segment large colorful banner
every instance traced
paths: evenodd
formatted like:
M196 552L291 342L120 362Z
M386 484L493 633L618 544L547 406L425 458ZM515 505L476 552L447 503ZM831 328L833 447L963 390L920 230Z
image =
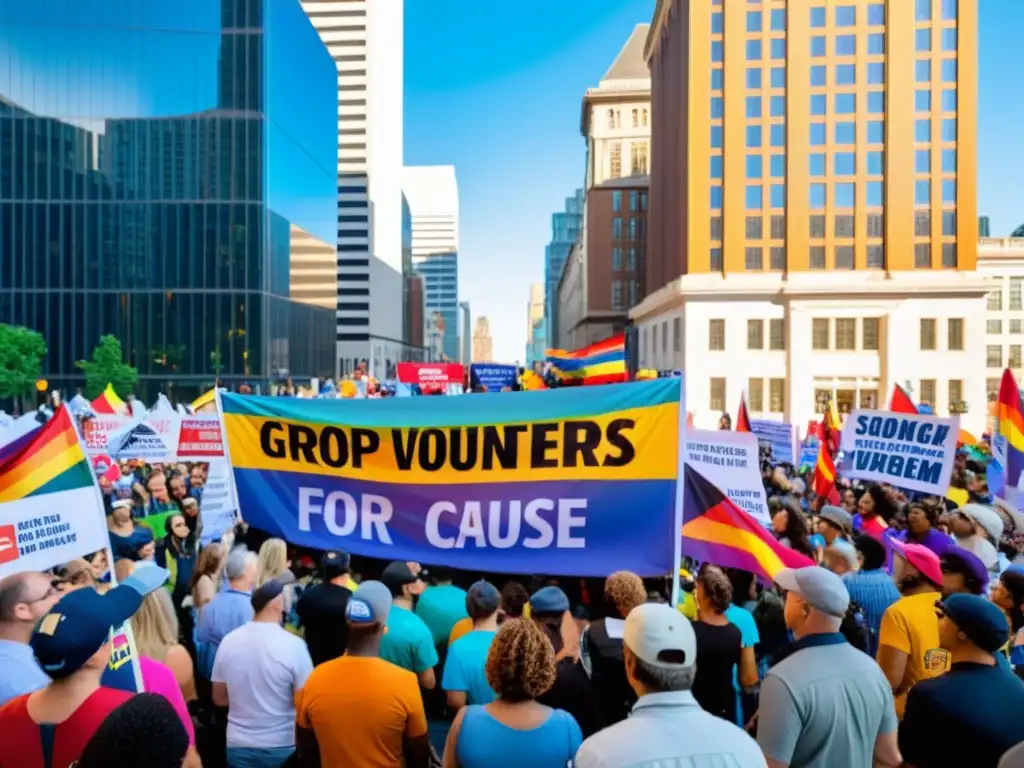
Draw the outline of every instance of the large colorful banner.
M928 415L857 409L846 421L841 436L841 449L844 453L841 473L846 477L892 484L900 488L944 496L948 490L959 433L959 417L944 418Z
M677 469L682 378L598 388L510 394L500 398L478 397L382 400L369 407L362 402L220 395L224 431L241 509L248 524L297 544L321 549L340 548L361 555L496 572L602 576L623 568L650 577L674 571Z

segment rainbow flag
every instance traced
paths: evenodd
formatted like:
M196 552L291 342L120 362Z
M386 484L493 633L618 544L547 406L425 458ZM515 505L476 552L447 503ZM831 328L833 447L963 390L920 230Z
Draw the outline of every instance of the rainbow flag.
M106 548L109 544L104 515L91 468L67 407L63 405L46 425L32 433L33 438L0 460L0 577L23 570L44 570L71 559Z
M90 403L90 407L97 415L116 415L125 413L127 409L125 402L119 397L111 384L108 384L106 388L102 394Z
M996 432L1005 439L1005 464L1007 471L1006 486L1017 487L1021 474L1024 470L1024 412L1019 389L1011 369L1005 369L998 394L996 420Z
M570 352L562 350L549 349L546 353L547 359L556 378L566 384L573 383L588 385L624 382L627 378L624 334L619 334L584 348Z
M721 491L691 466L685 465L684 520L682 530L682 553L687 556L723 567L743 569L754 574L766 582L771 582L780 570L815 565L812 560L781 544L758 522L734 503Z

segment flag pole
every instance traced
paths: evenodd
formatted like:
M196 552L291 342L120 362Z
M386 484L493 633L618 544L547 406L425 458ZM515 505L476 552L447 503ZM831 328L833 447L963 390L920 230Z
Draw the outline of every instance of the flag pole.
M680 572L682 553L682 529L684 517L684 499L687 429L685 388L686 380L684 376L679 378L680 391L679 395L677 439L678 443L677 456L677 474L675 500L675 510L673 527L673 564L671 598L671 603L674 608L679 605L681 594Z

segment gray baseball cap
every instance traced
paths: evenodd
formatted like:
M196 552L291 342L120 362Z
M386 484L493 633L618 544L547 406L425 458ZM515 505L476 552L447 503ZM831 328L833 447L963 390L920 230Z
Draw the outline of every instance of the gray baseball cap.
M807 566L795 569L789 568L781 570L775 577L775 582L785 590L793 592L805 600L811 607L820 612L838 618L845 617L850 601L848 590L842 579L832 572L817 566Z
M850 532L852 529L853 518L846 510L840 507L832 505L825 505L819 513L818 518L829 521L840 527L846 532Z
M392 591L380 581L369 580L360 584L349 600L346 609L346 620L349 624L365 626L377 624L384 625L387 621L392 603Z

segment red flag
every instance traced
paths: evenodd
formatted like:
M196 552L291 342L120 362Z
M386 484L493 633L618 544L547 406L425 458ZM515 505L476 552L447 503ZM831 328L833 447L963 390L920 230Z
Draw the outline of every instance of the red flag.
M827 498L829 504L839 505L840 497L835 485L836 477L836 470L832 457L825 440L821 440L819 444L819 452L813 480L813 489L818 496Z
M735 427L735 431L740 432L751 432L749 415L745 399L745 395L741 392L741 400L739 406Z
M897 383L895 383L889 404L889 411L897 413L914 414L918 414L918 409L907 392Z

